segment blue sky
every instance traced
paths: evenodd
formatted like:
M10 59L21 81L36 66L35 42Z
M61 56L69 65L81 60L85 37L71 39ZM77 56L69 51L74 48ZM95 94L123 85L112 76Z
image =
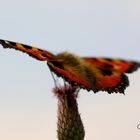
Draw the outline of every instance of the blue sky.
M130 0L75 0L35 0L37 1L29 0L20 1L18 0L1 0L0 11L0 18L1 22L0 31L0 38L24 43L48 50L54 53L58 53L64 51L69 51L81 56L101 56L114 57L137 60L140 61L140 10L139 8L140 2L137 0L130 1ZM51 91L54 86L53 80L45 62L41 62L29 57L25 54L12 50L5 50L0 46L0 63L1 67L0 74L0 126L0 139L7 140L30 140L32 139L37 140L56 139L57 105L57 100ZM139 109L140 103L140 93L139 95L140 88L139 83L140 81L139 70L133 74L129 75L130 85L126 90L126 96L117 94L109 95L103 91L96 94L82 90L79 95L78 101L80 113L85 126L86 133L85 140L100 140L104 139L111 140L125 139L130 140L134 139L139 140L140 132L136 127L139 122L140 124L140 113Z

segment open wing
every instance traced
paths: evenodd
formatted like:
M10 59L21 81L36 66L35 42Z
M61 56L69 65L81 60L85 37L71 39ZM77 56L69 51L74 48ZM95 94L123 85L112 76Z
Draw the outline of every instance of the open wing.
M129 84L128 77L123 73L131 73L138 69L140 67L140 63L133 61L127 61L119 59L115 59L101 58L95 58L85 57L84 60L89 63L89 65L93 70L93 74L96 80L96 82L94 83L97 90L107 91L109 93L115 92L124 93L124 91Z
M5 48L10 48L18 50L28 54L30 56L38 60L45 61L52 59L54 56L53 54L47 51L41 49L26 45L20 43L16 43L11 41L3 40L0 39L0 44Z
M99 66L107 70L119 72L131 73L138 69L140 67L140 63L139 62L131 61L126 61L121 59L117 59L103 58L98 57L96 58L88 57L84 57L83 59L94 65Z

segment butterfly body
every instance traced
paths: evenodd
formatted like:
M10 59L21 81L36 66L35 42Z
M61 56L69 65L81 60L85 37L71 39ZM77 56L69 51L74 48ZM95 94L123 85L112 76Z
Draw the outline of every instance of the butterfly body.
M58 77L59 75L59 69L62 72L65 79L66 80L72 83L73 85L77 85L78 82L79 84L79 86L83 86L83 88L88 88L86 89L91 90L95 89L93 82L94 84L95 82L95 80L92 68L88 66L90 65L90 63L85 61L84 59L70 53L66 52L56 55L55 59L50 61L48 61L48 65L52 71L53 71L57 74L58 71ZM65 77L65 71L69 74L71 81L69 81L69 79L66 75ZM80 81L79 79L80 76Z
M124 93L125 88L129 85L128 77L124 74L127 73L131 73L136 70L140 67L140 63L133 61L125 61L121 59L100 58L99 57L95 58L89 57L80 57L71 53L67 52L65 52L55 55L48 51L47 51L30 46L5 40L0 40L0 44L5 48L11 48L24 52L28 54L32 57L38 60L43 61L47 61L47 63L51 71L52 71L56 74L64 79L74 86L76 86L85 89L89 91L92 90L93 92L102 91L106 91L109 93L115 92L118 93Z

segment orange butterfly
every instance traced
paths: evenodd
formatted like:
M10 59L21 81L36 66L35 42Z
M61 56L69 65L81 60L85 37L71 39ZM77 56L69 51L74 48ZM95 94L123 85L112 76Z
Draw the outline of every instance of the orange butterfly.
M47 63L51 71L53 71L56 75L61 77L72 85L81 88L85 89L89 91L92 90L93 92L102 91L106 91L109 93L115 92L118 93L124 93L125 88L129 85L129 82L127 76L123 73L131 73L136 70L139 66L140 68L140 63L133 61L127 61L119 59L98 58L84 57L79 57L75 55L68 52L64 52L57 55L55 55L47 51L30 46L5 40L0 40L0 44L5 48L12 48L18 50L19 50L28 54L32 57L38 60L45 61L47 61Z

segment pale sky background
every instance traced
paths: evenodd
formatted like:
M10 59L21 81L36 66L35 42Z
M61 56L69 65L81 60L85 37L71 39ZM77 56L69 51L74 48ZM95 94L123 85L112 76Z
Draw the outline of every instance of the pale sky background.
M82 56L103 56L123 58L128 59L132 59L140 61L140 0L21 0L0 0L0 38L20 42L27 44L36 46L56 53L64 51L69 51ZM17 51L8 49L4 49L0 46L0 130L0 140L57 140L56 136L57 108L57 100L51 91L54 86L53 80L45 62L37 61L27 55ZM81 115L86 131L85 140L140 140L140 130L137 129L137 124L140 123L140 71L138 71L133 74L129 75L130 83L130 87L127 88L126 95L114 94L110 95L105 92L100 92L97 94L83 90L80 91L78 102Z

